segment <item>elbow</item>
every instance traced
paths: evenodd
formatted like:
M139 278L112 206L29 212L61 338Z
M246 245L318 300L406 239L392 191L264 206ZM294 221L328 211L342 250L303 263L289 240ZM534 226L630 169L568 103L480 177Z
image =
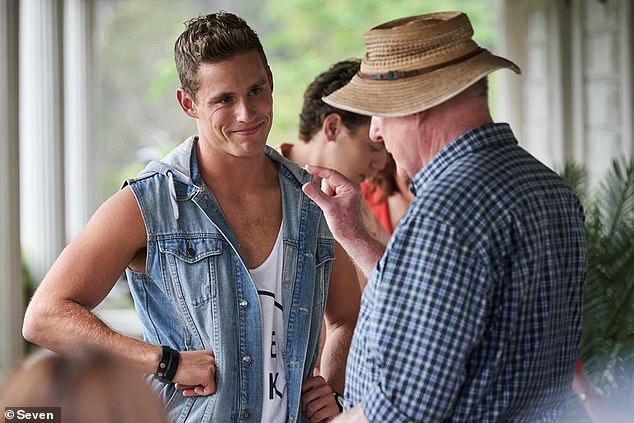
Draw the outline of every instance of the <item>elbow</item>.
M44 335L47 331L46 323L48 319L46 318L45 308L37 301L31 301L26 310L22 327L22 336L27 341L34 344L42 345L44 341Z

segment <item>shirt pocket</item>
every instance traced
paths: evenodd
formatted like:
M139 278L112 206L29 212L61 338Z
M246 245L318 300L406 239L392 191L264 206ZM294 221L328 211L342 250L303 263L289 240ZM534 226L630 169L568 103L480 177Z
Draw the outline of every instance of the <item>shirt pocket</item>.
M182 299L191 306L196 307L206 304L217 295L217 262L222 253L222 242L219 238L195 236L197 237L179 237L163 239L158 242L160 252L164 260L163 270L169 276L165 279L170 281L174 292L178 300Z

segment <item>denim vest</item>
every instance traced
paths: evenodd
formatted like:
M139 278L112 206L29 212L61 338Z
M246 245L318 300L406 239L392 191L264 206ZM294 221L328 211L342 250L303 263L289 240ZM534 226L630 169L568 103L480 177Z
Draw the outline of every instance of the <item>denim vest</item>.
M154 344L168 345L178 350L213 350L215 354L217 393L206 397L185 397L171 384L164 384L150 376L149 381L164 403L170 422L259 422L263 395L261 326L258 294L249 274L235 237L226 222L212 192L205 188L199 173L195 146L198 138L191 137L159 162L152 162L134 179L126 181L136 196L147 230L147 250L146 273L138 273L128 269L126 273L136 308L144 327L144 340ZM286 345L285 361L287 374L288 422L307 421L306 415L300 411L301 380L311 375L317 359L320 332L334 251L334 241L319 208L301 192L301 185L311 179L309 175L267 146L265 154L277 164L281 190L284 221L282 283Z

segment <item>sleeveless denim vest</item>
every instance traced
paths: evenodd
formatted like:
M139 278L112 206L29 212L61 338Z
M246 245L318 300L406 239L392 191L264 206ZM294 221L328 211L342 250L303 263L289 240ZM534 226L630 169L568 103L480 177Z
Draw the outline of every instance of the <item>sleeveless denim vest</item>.
M208 349L215 353L217 393L206 397L185 397L171 384L164 384L149 375L149 382L164 403L170 422L259 422L264 391L262 373L261 323L258 293L251 279L236 240L225 220L212 192L205 188L199 173L195 146L198 138L191 137L159 162L152 162L134 179L126 181L136 196L147 230L147 250L146 273L138 273L128 269L126 273L136 309L144 326L144 339L151 343L170 346L180 351ZM334 241L319 208L301 192L301 186L312 177L267 146L265 153L278 167L284 219L282 284L286 346L285 360L287 373L288 421L308 421L306 415L300 411L301 380L311 375L317 359L320 332L334 251Z

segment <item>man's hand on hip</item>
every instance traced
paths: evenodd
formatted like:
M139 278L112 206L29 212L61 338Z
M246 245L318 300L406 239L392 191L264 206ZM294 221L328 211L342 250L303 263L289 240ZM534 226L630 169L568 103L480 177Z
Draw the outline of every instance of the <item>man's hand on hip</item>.
M177 389L182 390L184 396L205 396L213 394L216 392L215 374L216 370L215 359L213 351L207 350L201 350L199 351L184 351L180 352L180 362L176 373L173 380Z

